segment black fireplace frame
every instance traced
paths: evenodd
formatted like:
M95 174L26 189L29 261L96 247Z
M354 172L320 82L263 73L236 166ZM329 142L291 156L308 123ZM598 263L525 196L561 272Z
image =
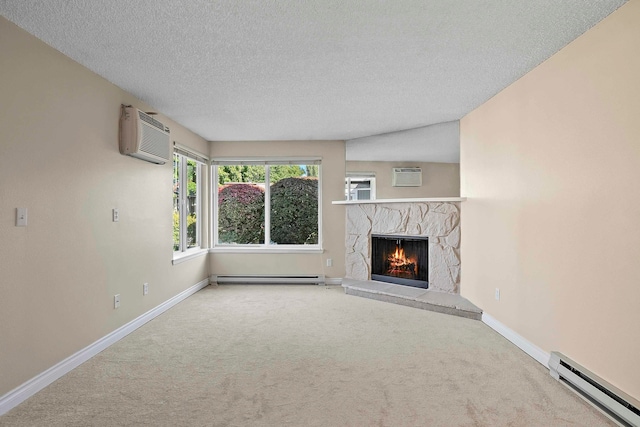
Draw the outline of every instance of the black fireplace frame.
M373 234L371 236L371 280L373 280L402 285L426 289L430 288L428 280L429 276L429 260L428 251L429 245L427 236L397 235ZM426 241L427 249L421 264L425 264L421 267L426 269L426 280L414 279L410 279L380 274L374 274L374 260L378 259L382 260L381 254L376 253L377 246L374 243L374 238L380 239L391 240L416 241Z

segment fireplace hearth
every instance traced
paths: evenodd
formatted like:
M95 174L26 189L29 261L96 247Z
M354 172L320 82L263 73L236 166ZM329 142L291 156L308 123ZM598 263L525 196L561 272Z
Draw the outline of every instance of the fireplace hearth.
M428 280L428 254L429 250L428 237L420 236L378 235L373 234L371 238L371 279L379 281L427 289L429 285Z

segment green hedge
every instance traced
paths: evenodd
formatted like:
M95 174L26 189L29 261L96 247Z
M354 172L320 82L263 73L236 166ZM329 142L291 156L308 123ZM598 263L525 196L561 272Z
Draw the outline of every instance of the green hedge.
M238 184L231 184L218 188L218 230L219 242L224 243L251 244L264 243L264 206L265 202L264 191L261 187L251 184L242 183Z
M283 179L271 185L271 240L278 244L318 244L318 183L317 178L304 178L292 177Z

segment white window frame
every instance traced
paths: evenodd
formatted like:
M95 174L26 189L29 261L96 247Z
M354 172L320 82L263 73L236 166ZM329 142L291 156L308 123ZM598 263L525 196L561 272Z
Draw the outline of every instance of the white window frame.
M178 201L180 208L179 231L179 248L173 252L174 264L179 260L184 260L192 258L200 253L204 254L203 247L203 238L202 227L206 217L203 203L203 192L206 188L203 184L205 166L209 163L208 159L179 147L175 146L173 154L178 156L180 160L179 165L179 190ZM187 163L188 160L195 161L197 165L196 176L196 235L198 240L195 246L187 248L187 220L186 209L188 196L187 175L188 168Z
M375 173L369 172L347 172L345 180L345 200L349 201L360 200L376 200L376 182ZM364 181L368 181L370 185L369 191L370 191L370 199L355 199L351 197L351 184L352 180Z
M226 252L231 253L235 252L250 253L277 253L310 252L319 253L323 252L322 235L322 165L321 158L315 157L275 157L264 158L245 157L241 158L216 158L211 161L211 198L211 244L210 252ZM318 244L306 245L299 244L295 245L275 244L270 244L270 184L270 172L267 166L274 165L318 165ZM244 244L222 243L218 242L218 166L225 165L265 165L265 242L261 244Z

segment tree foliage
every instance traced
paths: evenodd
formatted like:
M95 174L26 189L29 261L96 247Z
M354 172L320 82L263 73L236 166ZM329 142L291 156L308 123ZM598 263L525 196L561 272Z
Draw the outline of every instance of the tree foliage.
M218 183L221 185L229 183L255 183L264 182L265 173L263 165L223 165L218 167Z
M245 183L231 184L220 187L218 191L218 235L220 243L256 244L264 242L264 207L265 203L264 190L256 185Z
M270 181L272 184L277 182L283 179L293 177L299 177L304 174L304 170L298 165L270 165Z
M187 164L187 189L188 191L187 196L195 196L197 188L197 162L188 159Z
M306 176L309 177L318 177L319 175L319 169L318 165L307 165L306 168L307 171Z
M197 239L197 219L195 213L187 215L187 248L192 247L196 245L198 240Z
M187 215L187 247L191 247L197 243L197 220L196 215L194 213ZM173 215L173 250L177 252L180 248L180 213L174 208Z
M178 211L174 209L173 214L173 250L176 251L180 249L180 233L179 222L180 216Z
M222 165L218 167L218 184L223 185L229 183L260 183L265 182L265 165ZM270 182L274 183L282 179L290 177L298 177L304 175L304 170L298 165L270 165Z
M278 244L318 244L318 180L314 178L303 178L291 177L280 180L271 186L271 240Z

